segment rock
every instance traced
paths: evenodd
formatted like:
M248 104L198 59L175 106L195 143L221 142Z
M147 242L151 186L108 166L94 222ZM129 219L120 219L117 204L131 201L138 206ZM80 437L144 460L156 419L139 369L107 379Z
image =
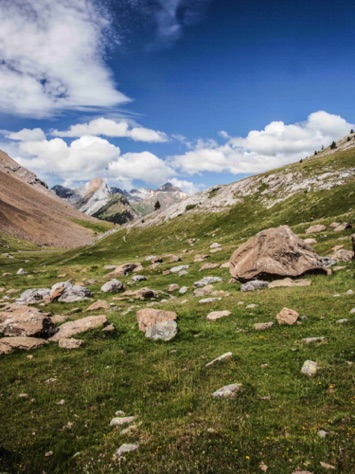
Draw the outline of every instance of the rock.
M199 300L199 303L202 304L207 304L219 301L221 301L221 298L217 297L213 297L215 298L208 298Z
M213 398L235 398L240 391L242 386L241 384L230 384L223 387L212 393Z
M58 346L62 348L71 350L72 349L76 349L80 347L84 342L84 341L73 338L63 338L58 341Z
M123 297L131 297L142 300L157 298L159 295L158 291L153 290L149 288L141 288L141 289L134 291L126 291L123 295Z
M184 276L189 273L185 270L182 270L182 271L178 273L178 275L179 277Z
M210 258L210 255L208 254L204 254L200 255L196 255L194 259L195 264L196 263L199 263L208 258Z
M113 418L110 422L110 426L122 426L126 424L129 424L136 420L137 417L135 416L130 416L128 417L117 417Z
M279 314L277 314L276 318L279 324L280 325L285 324L289 325L293 325L295 324L299 317L299 313L291 309L285 308L283 308Z
M310 234L315 233L322 232L326 230L326 226L324 225L312 225L314 226L310 226L305 232L306 234Z
M346 266L342 266L336 265L338 266L335 266L331 269L334 271L338 271L342 270L346 268Z
M352 289L348 289L350 290L347 290L345 294L348 295L354 295L354 291Z
M301 371L301 373L311 377L312 376L316 375L316 374L318 370L318 363L310 360L306 360L303 365Z
M16 336L39 337L45 339L55 334L57 330L56 326L50 318L37 309L32 307L16 304L6 305L0 313L0 332L5 336Z
M218 277L207 276L209 277L204 277L204 278L198 281L193 284L195 288L200 288L213 283L218 282L222 282L222 278Z
M214 291L214 289L213 285L207 285L202 288L199 288L195 289L193 293L195 297L202 297L206 296L210 294Z
M331 470L336 470L336 467L327 463L324 462L320 462L320 464L324 469Z
M169 341L173 339L176 335L178 331L177 323L173 320L159 322L154 325L147 328L145 332L145 336L150 339L155 340Z
M250 304L246 306L246 309L254 309L259 306L256 304Z
M335 322L338 324L346 324L348 321L348 319L344 318L342 319L340 319Z
M132 277L132 280L135 282L139 282L144 281L148 280L146 279L148 278L142 275L136 275Z
M151 260L149 261L153 264L161 264L163 262L163 258L158 256L153 256Z
M54 290L50 292L50 302L52 302L58 299L63 293L65 289L65 288L64 284L63 286L59 286L54 289Z
M205 367L209 367L221 361L226 360L232 357L232 352L228 352L214 359L205 365Z
M228 268L229 270L230 264L229 260L228 262L226 262L221 265L220 264L220 268L221 268L225 269L223 268Z
M334 229L340 225L342 225L338 222L334 222L330 224L329 227L330 228Z
M350 310L350 314L355 314L355 308L353 308Z
M184 286L180 288L179 293L180 294L184 294L188 291L188 287Z
M98 300L90 305L86 310L87 311L93 311L101 309L110 309L110 306L107 301L103 300Z
M11 352L16 349L25 350L29 350L40 347L48 343L45 339L32 337L20 336L15 337L5 337L0 339L0 354L7 354Z
M180 262L182 260L180 256L175 255L171 255L169 261L169 263L173 263Z
M210 251L211 255L212 253L216 253L223 250L222 247L218 247L218 248L211 249Z
M332 259L336 263L343 262L348 263L352 261L354 254L354 252L349 250L344 249L340 249L335 252L328 258Z
M84 286L72 284L69 280L66 282L60 282L52 286L50 293L50 298L52 302L54 299L53 295L61 293L57 299L60 302L69 303L81 301L88 299L91 295L91 291Z
M200 268L200 271L209 270L217 268L221 267L220 266L220 264L216 263L207 263L203 264Z
M170 270L171 273L178 273L182 271L187 270L189 267L189 265L179 265L181 266L172 267Z
M222 245L218 243L214 243L210 245L210 249L214 249L222 247L220 246Z
M258 323L254 324L254 329L257 330L265 330L270 328L275 324L272 322L265 322L263 323Z
M77 334L88 331L88 330L97 328L107 323L107 318L103 314L98 316L90 316L73 321L66 322L59 327L58 332L54 336L49 339L51 342L55 342L61 339L67 339Z
M304 239L304 242L309 245L314 244L318 243L317 242L317 240L313 238L306 238L308 239Z
M106 326L102 329L102 333L103 332L107 333L115 331L115 329L116 329L114 324L110 324Z
M140 445L136 444L122 444L115 454L115 457L119 458L123 455L129 452L132 452L138 449Z
M313 337L303 338L302 341L303 342L306 344L319 343L323 343L327 342L327 341L326 337L322 337L324 336L320 337Z
M208 314L206 319L212 321L217 320L221 318L229 316L232 314L230 311L226 310L222 311L218 311L212 312Z
M341 232L347 229L352 227L353 226L349 223L345 223L337 225L334 229L335 232Z
M169 292L173 292L177 290L179 290L179 288L180 288L178 284L173 284L169 285L167 292L168 291Z
M260 290L268 287L268 282L260 280L254 280L246 283L241 286L241 291L245 292L252 291Z
M46 299L50 300L49 299L50 295L50 290L45 288L36 288L34 289L29 289L24 291L16 301L19 304L28 304L37 303Z
M124 286L120 281L116 279L112 279L101 287L101 291L105 292L106 293L117 293L125 290Z
M319 437L325 439L328 433L328 432L324 430L319 430L317 433Z
M145 308L138 311L136 316L138 322L139 330L144 332L150 327L162 322L169 321L175 321L177 318L177 313L170 311L160 310L149 308Z
M311 247L294 234L288 226L281 226L277 228L271 228L260 232L239 247L232 255L230 261L230 273L235 280L246 281L262 277L293 277L300 276L306 273L326 273L326 270L320 258Z
M291 473L293 474L313 474L312 472L303 470L296 470Z
M26 274L26 271L22 268L21 268L15 273L18 275L22 275Z
M111 270L115 270L117 267L117 265L105 265L104 268L104 270L111 271Z
M128 263L117 266L112 272L111 272L105 275L105 278L113 279L113 278L126 276L127 275L132 272L136 269L138 265L134 263Z
M284 278L286 279L276 280L273 281L268 284L268 288L290 287L304 287L309 286L313 283L309 280L303 279L296 280L292 280L291 278Z
M50 318L54 324L60 324L66 322L69 318L69 316L67 315L53 315L55 316L51 316Z

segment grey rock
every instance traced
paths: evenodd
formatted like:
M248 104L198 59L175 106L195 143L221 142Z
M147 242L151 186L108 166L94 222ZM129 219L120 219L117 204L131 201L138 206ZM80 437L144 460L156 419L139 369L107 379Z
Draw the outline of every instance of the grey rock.
M26 271L22 268L21 268L15 273L18 275L22 275L26 274Z
M185 270L182 270L182 271L178 273L179 277L187 275L189 273Z
M353 308L350 310L350 314L355 314L355 308Z
M159 340L166 341L166 342L171 340L177 335L178 331L177 323L173 320L169 320L167 321L163 321L156 324L147 328L145 334L146 337L155 341Z
M178 273L184 270L187 270L189 267L189 265L179 265L181 266L172 267L170 270L171 273Z
M265 330L270 328L275 324L272 322L265 322L263 323L258 323L254 324L254 329L257 330Z
M301 373L311 377L316 375L316 374L318 370L318 363L310 360L306 360L303 365L301 371Z
M221 298L217 297L212 297L214 298L207 298L199 300L199 303L202 304L207 304L219 301L221 301Z
M227 310L223 310L225 311L216 311L212 312L207 315L207 320L216 320L221 318L226 317L231 315L231 312Z
M126 424L129 424L136 420L137 417L136 416L132 416L126 417L119 416L114 418L110 421L110 426L122 426Z
M63 338L58 341L58 346L65 349L69 349L70 350L79 348L84 342L84 341L78 339L72 338Z
M205 365L205 367L209 367L221 361L226 360L232 357L232 352L228 352L214 359Z
M327 341L326 337L320 336L322 337L313 337L303 338L302 341L303 342L307 344L318 343L323 343L327 342Z
M337 264L337 261L333 259L330 257L322 257L320 258L322 263L325 267L329 267Z
M125 290L124 286L119 280L115 279L113 279L106 283L101 287L101 291L105 292L106 293L117 293Z
M328 433L328 432L324 430L319 430L317 433L319 437L325 439Z
M197 288L201 288L210 284L218 282L222 282L222 278L218 277L217 277L207 276L209 277L204 277L204 278L196 282L194 282L194 287Z
M28 289L24 291L16 301L17 303L22 304L30 304L39 302L47 298L49 298L50 292L50 290L45 288L36 288L34 289Z
M246 306L246 309L253 309L259 306L257 305L259 304L250 304Z
M60 282L52 286L50 293L50 297L52 301L55 295L58 295L57 301L62 302L68 303L82 301L88 299L92 295L90 290L84 286L74 284L69 281L65 282Z
M180 294L184 294L188 291L188 287L184 286L180 288L179 292Z
M223 387L212 393L213 398L235 398L237 394L241 389L242 385L240 384L230 384Z
M245 292L258 290L262 289L267 288L268 284L268 282L260 280L253 280L242 285L241 287L241 291Z
M340 319L335 322L338 324L346 324L348 321L348 319L344 318L342 319Z
M115 455L118 459L119 458L124 454L129 453L127 452L132 452L138 449L140 445L136 444L124 444L120 446Z
M147 280L147 277L146 277L142 275L136 275L132 277L132 279L134 282L138 282Z

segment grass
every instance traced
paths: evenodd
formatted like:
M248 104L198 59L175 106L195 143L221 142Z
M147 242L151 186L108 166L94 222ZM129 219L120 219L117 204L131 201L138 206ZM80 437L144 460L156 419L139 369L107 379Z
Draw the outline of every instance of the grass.
M260 465L264 463L270 473L287 474L298 468L319 474L325 472L319 462L331 463L337 473L355 474L354 415L355 315L350 314L355 298L345 292L354 288L354 261L330 276L310 276L311 287L282 288L242 294L239 284L229 284L229 269L200 272L201 263L194 263L195 254L209 252L209 246L216 241L223 245L223 251L211 255L207 261L224 263L240 243L261 229L286 223L301 236L312 222L328 224L334 221L354 221L354 185L349 183L338 188L294 196L270 209L263 208L256 197L251 198L223 213L207 215L189 213L161 226L120 230L87 248L64 251L40 248L3 237L5 252L13 252L14 259L0 256L1 271L11 274L3 278L0 285L20 291L30 287L48 287L57 282L71 278L78 282L96 279L90 287L96 299L107 299L113 306L105 314L117 330L106 334L97 329L78 336L85 341L81 349L66 351L53 344L29 353L17 352L1 358L0 414L0 472L17 473L159 473L248 474L261 472ZM121 279L129 290L145 286L165 291L171 283L189 286L189 291L165 302L153 301L153 307L177 311L179 335L169 343L155 343L146 339L137 327L136 310L149 304L138 300L119 301L100 291L105 275L104 265L141 261L148 281L134 284L129 275ZM215 291L225 291L222 301L204 306L192 294L192 283L206 275L220 276L224 281L215 285ZM275 326L260 333L252 328L256 322L275 321L276 315L285 305L308 317L293 327ZM322 255L328 255L334 245L341 244L350 249L350 229L342 232L326 231L316 235L315 250ZM181 278L175 274L163 275L163 271L179 264L165 262L153 270L144 257L170 252L182 255L182 264L189 265L188 274ZM118 410L137 417L136 426L127 433L108 424ZM210 393L229 383L241 383L244 389L234 400L215 400ZM91 302L69 304L53 303L44 309L55 314L66 314L76 306L84 310ZM118 461L112 457L122 443L139 443L139 449ZM301 367L306 359L317 361L321 369L313 379L301 374ZM209 311L230 309L232 316L214 322L206 321ZM232 358L208 368L205 363L230 350ZM302 338L325 335L325 344L303 344ZM27 270L27 275L15 275L21 265ZM297 166L314 166L312 158ZM324 440L316 433L321 429L328 432ZM335 322L343 317L349 320L344 326ZM249 303L258 304L255 309L246 309ZM88 313L81 313L71 317L76 319ZM187 241L192 238L198 239L193 245Z

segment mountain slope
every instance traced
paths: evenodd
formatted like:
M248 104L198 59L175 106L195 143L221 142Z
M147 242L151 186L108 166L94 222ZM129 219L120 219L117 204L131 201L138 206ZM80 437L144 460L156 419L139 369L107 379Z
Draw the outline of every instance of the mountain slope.
M39 244L61 247L76 247L88 244L92 241L93 233L92 231L74 223L70 219L89 220L89 218L65 203L51 193L43 182L32 173L19 165L5 153L0 150L0 232Z

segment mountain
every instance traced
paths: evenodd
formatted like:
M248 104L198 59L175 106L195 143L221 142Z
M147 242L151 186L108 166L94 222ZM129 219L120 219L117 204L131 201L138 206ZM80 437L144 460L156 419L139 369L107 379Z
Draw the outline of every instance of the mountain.
M58 196L66 200L82 212L100 219L120 224L124 224L128 222L144 216L154 211L157 201L159 201L159 209L163 210L167 208L171 205L185 199L189 196L182 192L178 187L174 187L171 183L167 183L156 190L145 188L133 189L129 192L119 188L111 187L100 178L95 178L82 186L73 190L59 185L54 186L51 190Z
M48 189L46 184L33 173L21 166L4 152L0 150L0 232L39 244L60 247L76 247L92 243L93 232L73 222L73 219L85 221L89 224L94 221L81 213L53 195Z

